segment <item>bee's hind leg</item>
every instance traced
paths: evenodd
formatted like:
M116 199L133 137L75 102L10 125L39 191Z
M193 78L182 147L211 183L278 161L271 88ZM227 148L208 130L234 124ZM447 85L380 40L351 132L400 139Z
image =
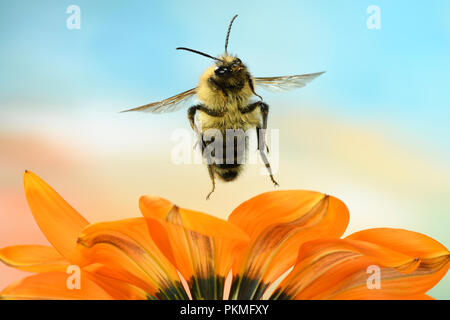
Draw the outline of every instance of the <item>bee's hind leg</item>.
M265 135L265 129L258 128L257 131L257 150L264 150L264 146L265 148L267 153L269 153L269 149L266 142Z
M260 146L259 144L260 142L258 138L258 148L261 158L267 169L269 173L271 181L273 182L275 186L279 186L278 182L274 179L271 167L265 152L264 147L265 143L263 139L262 139L261 143L262 142ZM259 138L260 133L263 137L264 133L265 132L261 132L261 128L258 127L257 130L257 134Z
M208 195L207 194L206 200L210 200L209 199L211 195L215 190L215 180L213 168L213 165L209 164L208 166L208 170L212 184L212 189Z
M260 153L260 155L269 173L271 181L273 182L275 186L279 186L278 182L274 179L272 171L270 164L268 160L264 149L266 149L269 153L269 149L266 142L265 137L265 131L267 128L267 123L268 117L269 107L266 103L260 102L260 109L262 116L262 128L257 127L257 133L258 149Z
M258 149L260 150L266 148L267 152L268 153L269 153L269 149L266 142L265 137L265 132L267 128L268 116L269 110L269 106L265 103L261 102L260 105L260 109L262 116L262 126L263 127L258 130L257 129Z
M269 153L269 149L266 143L265 136L265 131L267 127L268 115L269 111L269 107L265 102L259 101L254 103L250 104L244 108L240 109L240 112L243 114L248 113L253 111L259 107L262 115L262 126L256 128L257 134L258 149L260 153L261 158L267 169L269 173L271 181L273 182L275 186L279 186L278 182L274 179L271 167L266 155L265 148Z
M262 116L262 127L257 129L257 139L258 147L257 145L258 150L264 149L264 147L268 153L269 149L266 142L265 137L265 131L267 128L268 116L269 110L269 106L265 103L261 101L257 101L259 102L252 103L247 106L239 110L243 114L249 113L253 111L257 108L259 108Z

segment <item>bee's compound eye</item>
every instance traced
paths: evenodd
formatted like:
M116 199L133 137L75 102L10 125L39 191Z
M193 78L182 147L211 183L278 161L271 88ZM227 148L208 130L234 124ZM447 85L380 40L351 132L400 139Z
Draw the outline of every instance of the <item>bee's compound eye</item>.
M229 73L229 68L225 67L216 67L214 71L216 75L220 75L219 76Z

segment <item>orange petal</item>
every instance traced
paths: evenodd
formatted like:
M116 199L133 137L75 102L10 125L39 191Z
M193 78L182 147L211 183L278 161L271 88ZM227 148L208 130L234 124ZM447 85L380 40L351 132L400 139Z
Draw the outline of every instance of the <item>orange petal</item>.
M48 246L34 245L19 245L17 246L11 246L0 249L0 261L11 267L30 272L39 272L62 271L64 272L69 264L54 248Z
M337 300L350 299L354 300L367 299L393 299L397 300L410 299L409 296L422 296L439 282L446 274L450 260L450 256L445 256L438 259L431 259L435 261L423 260L416 270L408 274L401 273L392 268L381 267L380 271L381 275L381 285L380 289L369 289L366 283L368 275L366 270L372 263L361 261L359 271L353 267L352 275L350 279L353 283L346 285L341 285L333 289L334 293L328 298ZM363 279L357 281L358 273ZM365 265L367 266L365 269L360 267Z
M79 234L84 227L88 225L88 221L85 219L74 209L55 191L39 177L28 170L24 175L25 194L30 208L37 223L48 240L62 256L69 260L72 256L76 243Z
M146 291L139 287L125 281L120 280L103 275L105 274L104 266L99 264L93 264L83 269L93 275L93 280L103 288L107 293L111 295L114 300L147 300L151 298L151 297Z
M322 238L338 238L343 234L347 226L349 218L348 209L339 199L316 192L296 190L297 191L280 191L265 193L248 200L235 209L229 217L229 221L244 230L250 237L252 243L247 252L233 268L239 283L235 285L235 295L238 290L241 294L235 297L242 299L260 298L268 285L288 270L294 263L300 246L307 241Z
M150 215L148 216L156 217L162 220L172 208L173 204L169 201L163 198L155 196L142 196L139 200L139 206L141 213L145 216Z
M103 265L102 274L111 278L127 282L141 288L149 294L168 299L185 298L185 294L175 268L160 251L151 238L144 218L136 218L118 221L98 223L89 225L80 235L78 248L82 258L82 266L96 263ZM172 293L177 294L172 297Z
M421 296L434 286L446 273L450 259L450 255L446 254L436 257L424 259L393 250L376 244L357 240L322 240L312 241L303 245L300 250L296 264L293 270L282 282L272 298L321 299L385 299L389 298L404 299L411 296ZM371 268L379 270L380 288L369 286L374 272Z
M80 275L80 289L68 289L67 282L70 275L62 272L50 272L37 274L26 278L5 288L0 294L0 299L14 299L37 300L49 299L62 300L108 300L113 298L108 293L92 280L91 276L87 273L82 271Z
M236 254L248 245L248 236L241 230L235 226L225 221L203 213L180 208L173 206L169 208L168 201L160 198L150 197L142 197L140 203L140 207L143 214L147 219L149 229L154 241L166 255L168 259L172 261L190 286L193 298L208 298L213 299L222 298L225 279L231 268Z
M354 240L358 240L370 242L382 246L417 257L420 257L424 259L437 257L448 254L448 250L440 243L432 238L422 234L402 229L384 228L375 228L353 233L345 239Z

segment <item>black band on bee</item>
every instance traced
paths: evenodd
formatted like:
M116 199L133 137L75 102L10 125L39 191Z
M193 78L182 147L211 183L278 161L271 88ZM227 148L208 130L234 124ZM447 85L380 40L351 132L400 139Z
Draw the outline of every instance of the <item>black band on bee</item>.
M219 90L226 96L228 96L228 92L235 92L241 90L244 86L244 81L237 81L239 82L233 84L225 82L221 82L217 81L214 77L210 77L208 80L215 88Z

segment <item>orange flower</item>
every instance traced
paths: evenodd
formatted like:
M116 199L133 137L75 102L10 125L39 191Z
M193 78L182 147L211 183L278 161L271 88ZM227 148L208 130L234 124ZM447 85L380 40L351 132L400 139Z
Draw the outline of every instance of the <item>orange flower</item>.
M181 208L162 198L143 196L138 204L144 217L111 222L90 224L41 179L31 172L26 172L24 177L26 198L37 223L53 247L29 245L8 247L0 250L0 260L9 266L37 273L5 288L0 297L10 299L263 299L428 299L426 292L440 281L449 268L450 253L443 245L424 235L405 230L384 228L365 230L341 239L349 220L348 211L344 203L334 197L311 191L281 191L265 193L246 201L233 211L227 221L202 213ZM81 289L69 289L66 283L69 276L66 272L69 265L80 266ZM374 288L368 284L369 269L378 269L379 284Z

